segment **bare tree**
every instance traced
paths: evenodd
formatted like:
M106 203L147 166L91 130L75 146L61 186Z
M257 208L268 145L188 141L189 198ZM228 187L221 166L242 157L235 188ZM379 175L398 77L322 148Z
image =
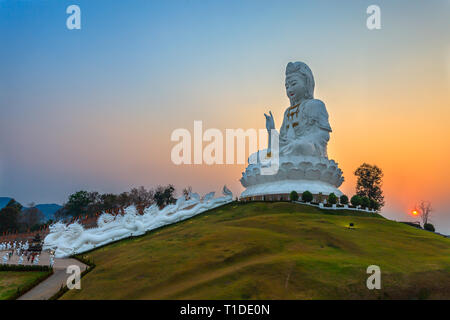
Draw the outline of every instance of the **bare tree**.
M427 201L421 201L418 208L420 218L421 218L424 227L426 223L427 224L432 212L432 209L431 202Z
M131 203L138 207L146 208L150 206L154 203L154 194L153 190L147 190L142 186L138 188L134 188L128 193Z
M131 205L132 204L129 193L127 192L122 192L118 197L118 203L121 210L123 211L123 209Z
M37 208L36 208L34 203L30 203L27 208L20 213L19 217L19 221L23 224L26 229L31 228L36 226L43 222L44 218L45 218L43 213Z

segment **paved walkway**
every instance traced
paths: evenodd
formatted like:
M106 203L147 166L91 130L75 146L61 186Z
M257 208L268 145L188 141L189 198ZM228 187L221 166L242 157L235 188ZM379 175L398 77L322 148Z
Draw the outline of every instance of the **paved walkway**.
M82 273L87 267L86 265L75 259L69 258L64 259L55 259L53 268L54 274L48 278L26 293L17 300L46 300L48 299L58 292L62 285L66 286L67 278L71 275L66 273L67 267L71 265L78 265ZM39 258L39 265L49 265L49 252L42 252ZM8 263L9 264L17 264L19 257L15 253ZM0 251L0 260L6 252L4 251ZM24 265L30 265L26 258L24 260Z
M39 257L39 261L38 265L44 266L45 265L49 266L47 265L51 264L49 259L50 257L48 252L42 252ZM13 264L17 265L18 263L19 257L15 251L13 255L6 264ZM7 253L11 251L12 250L7 250L9 251L0 251L0 263L3 264L3 256ZM25 256L24 255L23 265L32 265L31 260L31 258L29 262ZM57 260L59 259L55 259L55 265Z

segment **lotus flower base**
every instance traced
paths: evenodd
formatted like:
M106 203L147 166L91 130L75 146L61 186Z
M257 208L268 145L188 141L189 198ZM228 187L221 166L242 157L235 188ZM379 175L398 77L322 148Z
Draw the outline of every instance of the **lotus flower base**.
M246 189L241 195L242 198L270 195L289 195L293 190L300 194L305 191L309 191L314 195L322 194L325 196L333 193L338 197L343 194L338 188L344 180L342 176L342 172L335 161L324 158L300 156L289 157L281 157L278 172L272 175L261 175L261 163L249 164L242 176L241 183Z

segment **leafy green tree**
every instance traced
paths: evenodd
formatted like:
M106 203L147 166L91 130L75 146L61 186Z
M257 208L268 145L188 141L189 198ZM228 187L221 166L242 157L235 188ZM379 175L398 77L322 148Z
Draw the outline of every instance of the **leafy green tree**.
M371 165L364 162L354 173L357 177L356 194L362 197L367 197L376 201L380 208L385 205L383 193L381 188L382 184L383 173L382 170L375 165Z
M305 202L311 202L313 200L313 196L311 192L309 191L304 191L302 194L302 200Z
M350 199L352 205L356 207L362 204L361 197L357 195L354 195L351 199L351 201Z
M344 205L347 204L348 204L349 200L347 196L346 195L342 195L341 197L340 195L340 203Z
M83 215L87 213L87 210L90 203L91 205L92 199L92 194L86 191L79 191L69 196L69 201L65 204L65 208L67 209L67 214L70 216L74 216Z
M379 205L374 199L370 199L370 203L369 207L370 209L379 210Z
M14 199L11 199L6 206L7 207L15 208L16 209L20 212L22 210L23 206Z
M336 204L338 199L337 200L337 196L333 193L330 193L328 197L328 203L332 204Z
M118 200L118 196L114 194L108 193L110 194L103 194L100 196L101 206L102 210L110 210L115 209L119 207Z
M0 210L0 232L6 232L4 231L13 232L19 229L19 217L20 211L19 211L17 206L7 206Z
M296 191L292 191L290 194L290 200L293 201L298 201L299 197L298 193Z
M369 208L370 206L370 199L367 197L362 197L361 200L361 206L364 208Z
M175 189L173 185L169 185L165 187L160 186L159 185L154 193L154 200L159 207L161 208L169 204L175 203L176 199L174 197L175 193Z

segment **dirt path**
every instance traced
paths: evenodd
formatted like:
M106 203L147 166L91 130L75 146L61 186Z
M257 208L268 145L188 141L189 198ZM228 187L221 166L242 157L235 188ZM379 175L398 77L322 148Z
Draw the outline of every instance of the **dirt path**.
M75 265L79 266L82 273L87 267L86 265L75 259L68 258L66 259L55 259L53 268L54 272L53 275L48 278L26 293L17 300L46 300L48 299L58 292L62 285L66 285L67 278L71 275L66 273L67 267L71 265ZM39 257L39 265L49 265L49 253L43 251ZM15 254L8 262L8 264L17 264L19 257ZM24 258L24 265L31 265L31 263ZM5 254L4 250L0 254L0 259Z

